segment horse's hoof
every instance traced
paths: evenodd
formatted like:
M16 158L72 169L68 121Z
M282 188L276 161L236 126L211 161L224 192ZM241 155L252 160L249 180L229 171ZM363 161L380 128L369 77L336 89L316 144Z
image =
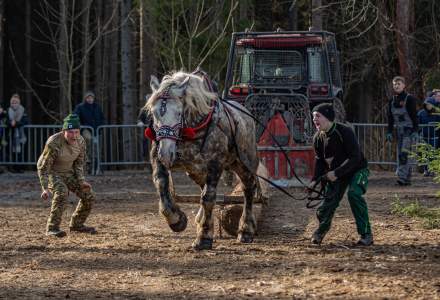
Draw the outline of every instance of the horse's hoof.
M240 233L237 238L238 241L242 243L252 243L253 241L253 235L249 233Z
M206 238L202 238L202 239L194 241L192 247L196 250L198 251L203 250L210 250L212 249L213 239Z
M179 211L179 220L178 222L173 224L169 224L169 227L175 232L181 232L185 230L187 226L187 218L185 214L181 211Z

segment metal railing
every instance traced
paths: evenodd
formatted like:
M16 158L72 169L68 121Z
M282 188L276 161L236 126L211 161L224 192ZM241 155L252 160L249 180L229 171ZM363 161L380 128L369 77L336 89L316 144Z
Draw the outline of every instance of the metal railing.
M61 125L26 125L19 128L12 128L4 126L0 126L0 165L35 165L45 146L47 139L52 135L60 131L62 127ZM90 130L92 137L94 134L94 128L87 126L81 126L82 131L84 129ZM92 142L90 145L87 145L93 154L96 149ZM91 164L93 164L94 155L90 155Z
M352 123L352 125L359 142L360 147L370 165L397 165L397 152L396 135L394 133L392 142L387 142L386 137L388 126L387 124ZM419 125L419 134L417 139L414 144L423 143L431 143L438 148L439 131L437 122L428 124ZM417 151L415 147L413 147L412 152L416 152Z
M145 139L143 134L145 127L134 125L106 125L98 127L96 134L92 127L86 126L81 127L84 136L84 129L90 130L92 138L87 145L89 153L88 160L91 173L98 173L106 169L119 166L144 166L149 163L149 154L150 142ZM35 165L41 153L48 138L60 130L62 126L56 125L25 125L22 132L26 138L17 142L18 134L10 128L0 126L0 144L0 165ZM370 164L375 165L392 166L396 165L396 138L392 143L386 142L387 124L352 123L352 125L358 139L360 147ZM436 128L437 124L420 125L418 143L427 143L435 141L437 148L437 143L439 132Z
M104 166L133 165L144 165L148 163L149 151L149 140L146 140L144 136L144 126L132 125L104 125L98 127L97 132L98 139L97 140L97 159L96 172L98 173L102 172Z

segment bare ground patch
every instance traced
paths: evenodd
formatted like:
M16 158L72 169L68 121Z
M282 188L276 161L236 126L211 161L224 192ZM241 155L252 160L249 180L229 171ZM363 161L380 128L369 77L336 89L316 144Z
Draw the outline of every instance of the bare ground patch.
M243 246L230 237L216 238L213 251L195 252L189 247L195 235L194 217L198 206L194 204L181 204L189 218L189 225L185 232L178 234L171 232L157 212L157 199L149 176L144 172L108 172L103 176L90 177L98 198L87 224L96 226L99 231L97 235L70 234L64 239L49 239L43 234L50 204L39 199L39 185L35 173L30 172L23 175L0 174L0 299L205 299L306 299L315 298L352 299L367 298L398 299L405 298L432 299L440 297L440 263L439 230L425 230L417 220L390 214L390 203L397 197L403 202L417 200L430 207L439 206L434 194L439 188L429 179L419 176L415 178L413 186L405 188L394 186L394 175L389 172L372 172L367 198L375 237L375 245L368 248L354 247L357 237L354 223L346 199L338 210L331 230L321 248L309 245L309 238L316 225L314 210L305 209L303 202L295 201L275 192L260 224L260 231L253 244ZM181 174L174 180L179 192L197 193L198 189ZM66 228L76 200L72 195L71 202L64 216L62 227Z

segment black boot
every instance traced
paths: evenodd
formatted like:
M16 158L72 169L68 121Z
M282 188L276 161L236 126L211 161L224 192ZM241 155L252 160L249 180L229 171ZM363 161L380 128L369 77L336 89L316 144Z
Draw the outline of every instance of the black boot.
M320 245L322 241L325 236L325 233L320 233L316 231L315 231L312 236L311 241L311 243L316 245Z
M365 246L369 246L373 244L374 243L373 238L373 237L372 233L366 233L368 234L363 234L360 239L357 243L358 245Z
M402 186L407 186L411 185L411 182L407 180L402 179L398 179L397 181L397 185Z
M86 226L82 225L83 226L74 227L70 227L70 232L76 232L83 233L96 234L97 232L95 228L93 227Z
M66 236L66 233L64 231L57 229L48 229L46 233L47 236L57 237L60 238Z

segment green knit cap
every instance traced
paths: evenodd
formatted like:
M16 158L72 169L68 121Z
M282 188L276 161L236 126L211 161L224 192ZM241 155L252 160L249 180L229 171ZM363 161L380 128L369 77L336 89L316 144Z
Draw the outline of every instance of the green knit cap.
M80 129L80 120L77 114L69 114L64 120L62 129L65 130L76 129Z

